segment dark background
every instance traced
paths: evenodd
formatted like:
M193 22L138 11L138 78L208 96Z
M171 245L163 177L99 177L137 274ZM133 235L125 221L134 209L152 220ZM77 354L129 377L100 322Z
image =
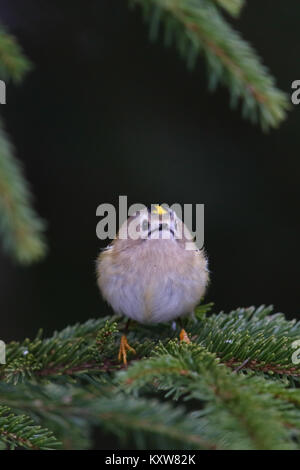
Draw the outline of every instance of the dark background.
M153 44L148 42L148 30L138 9L130 11L125 0L56 1L52 0L1 0L0 19L19 40L35 67L20 87L8 86L7 105L0 108L18 155L23 162L35 196L35 207L48 222L49 255L43 263L28 268L16 267L6 255L0 254L0 283L1 339L7 341L34 335L40 326L48 334L69 324L108 313L110 309L102 302L96 285L94 261L102 244L96 237L96 207L103 202L117 204L119 195L128 195L128 203L205 203L205 245L208 253L212 280L206 301L214 301L216 310L271 303L291 318L299 315L298 297L300 256L299 251L299 182L300 164L298 135L300 110L295 106L279 130L264 135L260 129L243 120L239 111L229 111L227 89L221 88L212 95L207 92L206 66L201 59L195 71L190 73L174 49L165 49L160 40ZM299 20L300 5L297 0L286 2L250 0L235 26L254 46L274 75L280 88L291 94L291 81L300 78Z

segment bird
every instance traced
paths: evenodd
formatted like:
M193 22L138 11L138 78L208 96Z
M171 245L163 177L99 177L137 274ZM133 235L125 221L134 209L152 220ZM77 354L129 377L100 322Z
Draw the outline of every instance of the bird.
M96 262L97 283L103 297L116 313L127 317L128 322L132 320L145 324L149 324L173 321L193 313L205 293L209 279L208 261L204 248L199 250L187 227L173 210L156 204L153 210L146 208L136 212L127 219L121 227L113 242L101 251ZM128 343L125 333L121 337L118 359L127 365L127 352L136 352ZM186 332L183 328L180 333L180 341L191 342Z

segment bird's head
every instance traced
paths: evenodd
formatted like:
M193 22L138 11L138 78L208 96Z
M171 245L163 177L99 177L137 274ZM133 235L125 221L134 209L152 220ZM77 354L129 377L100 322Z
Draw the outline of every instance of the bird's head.
M191 241L192 237L188 229L177 215L175 211L156 204L152 210L146 209L137 212L128 218L128 220L122 225L115 241L124 241L124 246L129 247L152 240L168 240L174 243L184 244L187 241Z

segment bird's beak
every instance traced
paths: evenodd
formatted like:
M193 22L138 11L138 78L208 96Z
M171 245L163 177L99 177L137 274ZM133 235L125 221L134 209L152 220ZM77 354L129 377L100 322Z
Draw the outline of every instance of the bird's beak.
M164 232L169 232L172 236L172 238L175 238L175 233L173 220L169 222L161 222L154 227L151 227L148 232L148 238L151 238L151 235L157 231L161 233Z

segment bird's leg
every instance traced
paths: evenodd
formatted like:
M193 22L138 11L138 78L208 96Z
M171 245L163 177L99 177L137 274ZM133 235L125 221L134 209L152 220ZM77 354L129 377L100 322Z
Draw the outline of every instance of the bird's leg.
M118 360L123 362L123 363L126 367L127 363L127 351L132 351L130 352L136 353L135 349L133 348L128 344L126 335L122 335L121 339L119 352L118 356Z
M130 322L130 320L129 318L125 326L124 333L121 338L120 346L119 350L118 359L120 362L121 360L126 367L127 363L127 351L130 351L134 353L135 354L136 353L135 349L130 346L127 341L126 333L127 333Z
M191 340L189 338L187 333L183 327L181 318L179 318L179 324L182 329L181 329L179 337L180 337L180 341L186 342L187 343L191 343Z

